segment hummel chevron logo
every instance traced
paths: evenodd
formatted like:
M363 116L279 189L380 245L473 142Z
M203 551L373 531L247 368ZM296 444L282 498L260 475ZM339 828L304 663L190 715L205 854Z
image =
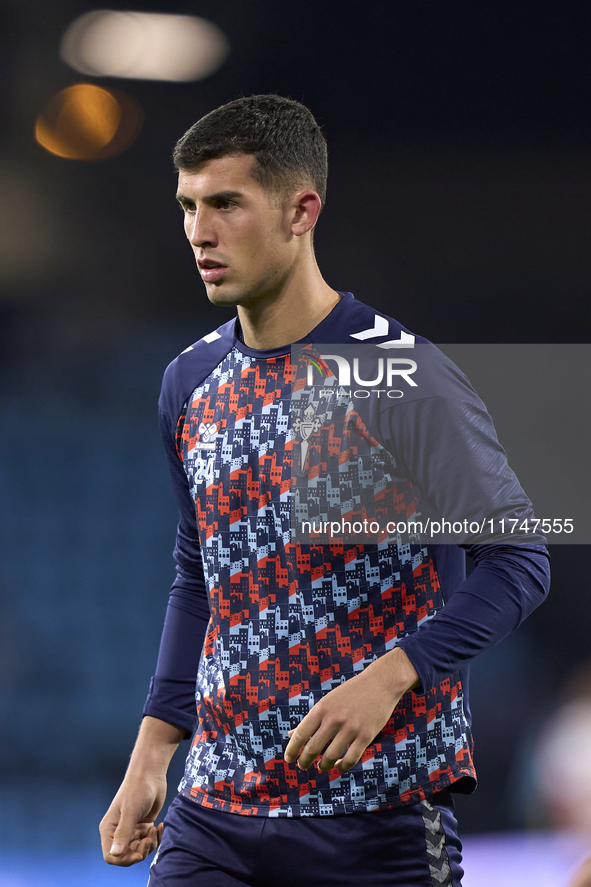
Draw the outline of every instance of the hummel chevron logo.
M363 341L367 339L383 336L388 334L389 327L389 323L387 319L376 314L375 316L374 327L351 335L351 337Z
M376 343L376 347L385 349L398 348L414 348L415 343L415 339L414 335L406 333L405 331L401 330L400 339L395 339L380 343Z
M387 319L376 314L373 328L370 328L351 335L351 337L363 341L370 339L387 335L389 330L389 323ZM394 339L381 343L377 343L377 347L385 349L414 347L416 337L401 330L400 339Z
M222 337L221 336L217 331L214 331L204 336L203 335L203 340L209 344L210 343Z
M201 435L204 442L207 443L214 437L217 435L218 428L216 423L207 423L201 422L198 429Z
M213 422L211 423L201 422L198 427L198 431L201 436L201 440L195 442L194 447L196 451L214 451L216 447L216 443L215 439L218 434L218 424ZM200 473L205 469L213 471L213 463L210 464L199 457L195 464ZM196 477L208 477L208 474L199 473Z

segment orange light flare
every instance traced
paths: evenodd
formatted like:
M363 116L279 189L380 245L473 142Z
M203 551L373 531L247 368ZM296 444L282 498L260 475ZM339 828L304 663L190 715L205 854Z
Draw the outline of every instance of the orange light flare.
M90 161L100 161L120 154L134 142L139 133L143 120L143 114L138 102L120 90L108 89L87 83L79 83L62 90L50 99L36 121L35 130L36 141L49 152L63 158Z

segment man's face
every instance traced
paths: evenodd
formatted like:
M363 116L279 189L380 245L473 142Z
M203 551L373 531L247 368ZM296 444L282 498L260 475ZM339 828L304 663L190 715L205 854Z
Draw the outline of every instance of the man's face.
M180 169L177 198L183 209L185 233L192 246L200 274L204 282L209 300L215 304L230 306L249 306L280 291L295 261L296 252L290 224L289 201L281 207L275 195L264 189L249 175L254 161L253 155L235 154L207 161L193 169Z

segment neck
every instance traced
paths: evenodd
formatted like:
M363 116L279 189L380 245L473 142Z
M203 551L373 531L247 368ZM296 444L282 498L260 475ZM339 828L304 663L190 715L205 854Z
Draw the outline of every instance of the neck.
M264 350L281 347L296 342L305 336L323 320L340 300L340 295L324 281L313 256L308 267L290 277L284 284L279 291L266 298L259 299L254 305L238 307L238 314L244 343L253 349Z

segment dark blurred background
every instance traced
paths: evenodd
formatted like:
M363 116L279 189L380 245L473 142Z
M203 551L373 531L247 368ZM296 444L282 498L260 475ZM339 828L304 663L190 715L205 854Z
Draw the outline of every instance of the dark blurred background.
M307 103L325 130L330 152L329 198L316 234L318 261L330 286L348 290L434 342L590 342L591 70L591 4L583 0L458 3L453 0L348 3L316 0L236 0L114 3L113 9L198 15L216 24L230 45L226 60L205 79L183 83L84 75L60 60L60 41L72 21L96 8L84 0L5 0L0 8L0 288L0 513L2 541L0 572L1 829L10 847L44 849L95 846L97 824L123 776L155 659L173 566L171 557L176 517L154 415L162 371L178 352L232 315L209 305L183 236L170 153L175 140L202 114L242 94L277 92ZM554 580L550 599L516 634L480 659L473 667L472 703L480 786L474 797L459 803L462 830L480 832L556 824L550 811L532 802L536 734L568 692L572 675L590 655L591 611L587 546L555 546L552 551ZM81 82L124 92L143 113L143 127L128 147L102 161L67 159L45 150L35 137L36 121L59 92Z

